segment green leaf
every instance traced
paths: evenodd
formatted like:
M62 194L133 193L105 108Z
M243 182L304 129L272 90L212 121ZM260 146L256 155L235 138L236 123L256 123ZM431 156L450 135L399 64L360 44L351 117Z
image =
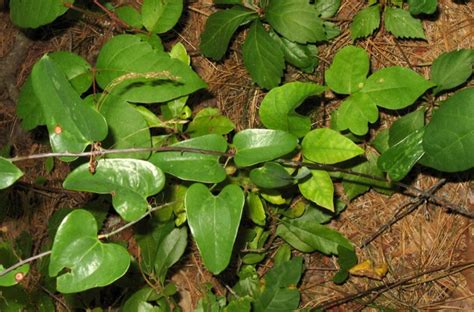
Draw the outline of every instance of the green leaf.
M364 153L364 150L358 146L349 139L345 137L336 131L326 128L321 129L315 129L308 133L304 138L302 142L302 152L304 157L311 161L323 164L332 164L344 161L355 157Z
M293 184L294 180L285 168L279 164L274 162L266 162L263 167L257 168L251 170L249 176L253 183L255 183L258 187L271 189L274 188L279 188L287 186Z
M409 113L398 119L393 123L389 130L389 146L393 146L402 140L406 137L411 133L424 127L424 122L425 114L424 110L419 110Z
M387 128L379 131L378 132L375 137L371 143L372 146L381 154L385 152L390 147L389 142L389 129Z
M251 76L253 81L263 88L267 89L271 89L277 86L280 82L285 65L283 52L278 44L270 36L263 26L261 22L257 20L251 25L246 39L242 47L242 51L244 64Z
M295 42L305 44L308 42L326 41L326 36L321 19L319 18L317 10L306 0L272 0L268 6L265 13L265 18L276 31L288 39Z
M96 78L99 85L102 89L108 88L115 94L130 102L149 103L165 102L191 93L207 86L204 82L190 67L179 60L170 57L167 53L157 50L145 39L138 35L123 34L113 37L103 46L99 54L96 65L97 73ZM126 76L131 74L146 77L141 79L133 79Z
M0 241L0 272L2 272L7 268L18 263L21 259L19 254L18 256L18 251L14 249L10 243L5 241ZM9 287L13 286L17 284L22 280L16 280L16 274L23 274L23 277L29 272L30 266L29 264L25 264L20 267L0 277L0 287ZM17 240L16 244L17 248L23 246L18 246L19 242Z
M140 13L133 6L129 5L125 5L125 6L120 7L115 10L115 13L118 17L120 19L124 22L132 27L139 29L143 27L142 17Z
M376 104L372 100L367 94L361 92L357 92L346 99L337 110L337 130L341 131L348 129L353 133L361 136L367 134L369 129L368 123L374 123L378 120L379 114Z
M62 293L74 293L97 287L102 287L111 284L125 274L128 269L130 262L130 256L125 248L116 244L104 244L99 241L97 237L97 225L93 215L84 210L79 209L72 212L63 220L57 231L53 244L49 266L49 274L52 278L56 276L64 269L68 269L67 273L62 274L57 277L57 290Z
M67 79L78 93L81 94L88 90L91 87L93 78L91 66L87 61L80 56L70 52L64 51L59 51L49 54L50 59L55 62L58 66L61 71L65 74Z
M432 14L436 11L437 7L437 0L408 0L410 14L414 15L423 14Z
M165 172L186 181L196 181L206 183L218 183L224 180L226 176L225 170L219 163L220 155L200 153L198 152L184 152L179 151L175 152L159 152L152 155L149 161L159 167ZM203 150L213 151L217 153L225 153L227 149L227 143L222 136L214 134L202 136L187 140L171 145L173 147L193 148Z
M31 76L29 76L21 88L18 101L16 108L16 113L18 117L22 119L21 124L22 128L26 130L31 130L40 125L46 124L46 120L43 115L43 111L40 103L37 97L33 88Z
M398 38L414 38L425 39L425 35L421 21L411 16L409 12L399 8L385 7L384 18L385 28L391 33Z
M0 189L4 189L12 185L22 176L23 176L23 172L19 169L10 161L4 158L0 157Z
M10 17L13 23L18 26L24 28L37 28L40 26L48 24L52 22L58 17L64 14L68 9L64 3L74 4L74 0L63 0L59 1L55 0L12 0L9 2L10 10Z
M340 269L333 278L334 283L338 284L342 284L349 276L349 270L357 264L357 257L355 251L352 249L348 249L342 246L338 246L338 262Z
M334 205L333 201L334 193L334 187L330 176L327 171L319 170L311 170L312 176L308 179L298 184L299 189L302 195L307 199L313 202L322 207L334 212Z
M256 224L261 226L265 226L266 220L266 214L264 206L262 201L256 193L250 192L247 195L246 201L247 205L247 215L250 220Z
M98 161L95 174L92 175L89 171L89 164L83 164L69 174L63 184L64 189L91 192L101 194L112 194L112 204L121 217L127 221L134 221L143 215L149 208L147 197L154 195L161 191L164 187L165 177L161 170L150 163L146 161L133 159L102 159Z
M327 39L328 40L330 40L340 35L341 31L341 30L337 25L337 24L327 21L325 21L324 20L323 25Z
M474 60L474 49L461 49L459 50L453 51L441 54L432 64L431 75L432 81L437 85L433 92L437 94L444 90L448 90L456 87L464 83L472 75Z
M337 12L340 6L341 2L341 0L317 0L314 5L316 10L317 11L319 16L323 18L329 18L334 16Z
M154 33L164 33L168 31L173 28L178 21L181 15L183 8L183 0L144 0L141 9L143 24L148 31Z
M195 137L202 136L208 134L213 134L224 135L229 133L235 128L235 124L231 120L226 117L222 115L218 109L208 107L210 108L205 108L199 111L189 125L186 131L191 137Z
M354 17L350 27L352 40L355 40L359 38L364 38L372 34L380 25L380 5L379 4L367 7L358 12Z
M296 148L298 141L295 136L287 132L279 130L259 129L246 129L236 134L232 140L236 150L234 160L237 166L242 167L252 166L253 165L278 158L291 152Z
M260 105L259 116L262 123L268 128L281 130L289 132L298 137L306 135L311 129L311 118L296 113L295 109L301 105L305 99L311 96L319 95L324 92L325 88L315 83L291 82L279 87L272 89L265 97Z
M26 309L31 295L26 293L25 288L19 285L15 286L6 288L2 288L2 295L0 298L0 311L11 312L25 311Z
M219 194L215 197L204 184L193 184L188 190L185 197L185 203L188 219L188 223L206 267L214 274L218 274L224 270L229 264L238 230L242 214L244 202L244 194L239 186L232 184L225 186Z
M474 134L474 88L468 88L458 92L447 99L433 115L431 122L427 125L423 141L423 147L425 151L425 155L421 162L422 164L444 172L455 172L467 170L474 166Z
M410 171L415 164L424 155L423 144L424 127L411 133L401 141L391 147L379 157L377 164L379 168L388 173L391 180L398 181L402 180Z
M256 12L239 7L233 7L233 8L216 12L208 18L204 30L201 35L200 52L206 56L215 60L220 60L224 55L227 50L230 40L238 27L251 21L258 18Z
M378 106L390 109L400 109L412 105L425 91L434 86L433 83L425 79L414 71L410 69L396 66L392 67L387 67L380 70L371 75L360 92L367 94L376 104Z
M111 94L107 94L105 99L99 109L100 113L104 116L108 124L109 130L108 136L103 143L103 147L116 149L137 148L151 148L151 137L149 127L143 115L132 105L121 98ZM148 159L150 152L130 153L125 153L106 155L107 158L127 158Z
M318 251L327 255L338 255L338 247L342 246L353 251L354 248L348 239L338 232L328 227L309 220L300 220L301 218L296 219L281 220L282 222L277 229L276 234L282 238L293 247L303 252L311 252Z
M50 57L46 55L37 62L33 68L31 76L34 93L41 106L42 113L45 119L48 130L51 145L54 152L82 152L86 146L95 141L100 141L104 139L107 134L107 125L104 118L94 109L84 104L78 93L76 92L68 81L65 75Z
M325 73L325 80L329 87L336 92L342 94L352 94L362 89L364 85L370 66L369 56L365 50L361 48L353 46L347 46L337 52L331 65Z
M175 43L172 48L169 53L169 54L171 58L177 59L184 63L188 65L190 65L191 59L186 50L186 47L180 42Z
M136 292L127 299L122 308L121 311L126 312L138 311L143 312L157 312L162 310L148 302L151 301L156 301L159 295L155 290L149 287L144 287Z

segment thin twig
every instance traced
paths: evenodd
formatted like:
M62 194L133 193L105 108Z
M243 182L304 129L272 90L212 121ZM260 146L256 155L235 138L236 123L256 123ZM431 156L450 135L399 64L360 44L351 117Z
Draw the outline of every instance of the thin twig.
M13 265L1 272L0 273L0 277L1 277L18 268L24 265L34 261L42 258L51 254L51 250L50 250L31 257L23 260Z

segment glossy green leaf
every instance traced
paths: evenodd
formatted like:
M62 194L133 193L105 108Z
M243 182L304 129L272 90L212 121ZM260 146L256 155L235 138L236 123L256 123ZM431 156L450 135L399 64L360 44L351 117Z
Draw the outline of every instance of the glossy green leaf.
M237 234L241 218L244 204L244 194L240 187L234 184L230 184L223 188L219 195L214 196L205 185L199 184L193 184L188 190L185 197L185 203L188 219L188 223L206 267L214 274L218 274L224 270L229 264L232 253L233 247Z
M261 87L267 89L271 89L277 86L280 82L285 65L283 52L277 42L272 39L269 34L264 28L261 22L257 20L253 22L250 28L245 41L242 47L243 60L245 66L253 80Z
M326 37L322 22L318 15L317 10L305 0L272 0L266 9L265 18L276 31L288 39L295 42L305 44L309 42L326 41Z
M425 79L414 71L410 69L396 66L392 67L387 67L380 70L371 75L360 92L366 93L376 104L378 106L390 109L400 109L412 105L425 91L434 86L433 83Z
M266 214L264 205L258 194L251 192L249 192L246 199L247 215L250 220L256 224L261 226L265 226L266 220Z
M101 194L112 194L112 204L121 217L127 221L133 221L145 214L149 207L147 197L154 195L161 191L164 187L165 177L161 170L150 163L146 161L133 159L102 159L98 161L95 174L89 173L89 164L83 164L69 174L63 184L64 189L91 192Z
M218 109L208 107L210 108L205 108L199 111L193 119L186 130L187 133L192 137L196 137L208 134L215 134L222 135L227 134L235 128L235 124L231 120L226 117L222 115Z
M333 183L328 172L321 170L311 170L312 176L309 178L298 184L299 189L302 195L307 199L317 204L318 205L331 211L334 211L334 205L333 201L334 193L334 188Z
M432 14L436 11L438 2L437 0L408 0L408 2L410 14L414 15L423 14Z
M314 5L316 10L317 11L319 16L323 18L327 18L332 17L336 14L340 6L341 2L341 0L317 0Z
M347 46L337 52L331 65L325 73L325 80L329 87L336 92L342 94L352 94L362 89L367 78L366 78L370 68L369 56L365 50L361 48L353 46Z
M82 152L86 146L95 141L100 141L104 139L107 134L107 125L104 118L94 109L84 104L78 93L73 88L59 67L49 56L45 55L37 62L33 68L31 76L34 93L40 104L47 126L51 145L54 152Z
M355 40L359 38L364 38L372 34L380 25L380 5L377 4L363 9L357 13L354 17L350 27L352 40Z
M311 128L311 120L308 116L304 116L296 113L295 109L301 105L305 99L311 96L319 95L324 92L325 88L315 83L291 82L279 87L272 89L265 97L260 105L259 116L262 123L269 129L276 129L289 132L298 137L301 137L307 134Z
M406 137L411 133L424 127L424 119L425 117L424 110L419 110L409 113L398 119L393 123L389 130L389 146L393 146L402 140Z
M227 143L223 137L215 134L210 134L179 142L171 146L178 148L191 148L216 152L217 154L208 154L196 152L183 152L179 151L173 152L159 152L152 155L149 161L159 167L165 172L183 180L192 181L196 181L206 183L218 183L224 180L226 176L225 170L219 163L220 153L225 153L227 149Z
M157 50L145 39L138 35L125 34L112 37L102 48L98 57L96 67L97 73L96 78L99 85L102 89L109 88L111 92L130 102L149 103L165 102L191 93L207 86L204 82L190 67L179 60L170 57L167 53Z
M377 164L380 169L388 173L391 180L398 181L402 180L407 175L419 159L424 155L423 144L424 127L411 133L401 141L391 147L379 157Z
M216 12L208 18L204 30L201 35L200 52L206 56L215 60L220 60L224 55L227 50L230 40L238 27L251 21L259 17L255 12L239 7L233 7L233 8Z
M81 94L88 90L91 87L93 78L92 75L91 65L84 59L80 56L76 54L70 52L64 51L59 51L49 54L49 56L63 72L66 76L67 79L78 93Z
M342 246L353 251L354 248L348 239L338 232L328 227L309 220L289 219L287 220L282 220L282 223L278 227L276 233L288 243L295 248L303 252L312 252L317 251L329 255L331 254L338 255L338 246Z
M287 132L279 130L259 129L247 129L237 133L234 137L233 142L236 151L235 152L234 160L237 166L241 167L245 167L272 160L285 155L291 152L296 148L298 141L295 136Z
M441 54L432 64L431 75L432 81L437 85L433 92L437 94L444 90L452 89L464 83L473 74L474 54L474 49L461 49L459 50L453 51Z
M143 24L148 31L154 33L164 33L168 31L173 28L178 21L181 15L183 8L183 0L144 0L141 9Z
M468 88L458 92L447 99L433 115L431 122L427 125L423 141L423 147L426 152L421 164L446 172L455 172L467 170L474 166L474 98L474 88Z
M49 275L53 277L57 276L57 290L62 293L74 293L97 287L102 287L112 283L125 274L128 269L130 262L130 256L125 248L116 244L105 244L100 242L97 237L97 225L93 216L88 211L78 209L72 212L64 219L59 227L54 239L49 266ZM68 269L66 273L60 274L63 269Z
M425 35L421 21L411 16L409 12L399 8L394 8L389 6L385 8L384 17L385 28L391 33L398 38L404 38L425 39Z
M302 142L302 152L304 157L311 161L324 164L332 164L344 161L355 157L364 153L364 150L358 146L349 139L345 137L336 131L328 128L324 128L322 129L315 129L308 133L304 138Z
M284 167L277 163L271 162L266 162L263 167L257 168L251 170L249 176L253 183L255 183L258 187L271 189L284 187L290 185L294 183L294 179L292 177Z
M142 17L140 13L133 6L129 5L125 5L120 7L115 10L115 15L116 13L117 17L127 24L134 28L135 28L139 29L143 27Z
M19 169L11 162L8 160L1 157L0 158L0 189L4 189L12 185L22 176L23 176L23 172Z
M9 4L10 8L10 17L13 23L18 26L24 28L37 28L40 26L48 24L52 22L58 17L64 14L68 9L65 5L65 3L73 4L75 0L64 0L60 1L54 0L10 0Z
M357 92L346 99L337 110L337 130L341 131L348 129L353 133L360 136L367 134L369 129L368 124L370 123L374 123L378 120L379 114L377 106L369 96L365 93Z

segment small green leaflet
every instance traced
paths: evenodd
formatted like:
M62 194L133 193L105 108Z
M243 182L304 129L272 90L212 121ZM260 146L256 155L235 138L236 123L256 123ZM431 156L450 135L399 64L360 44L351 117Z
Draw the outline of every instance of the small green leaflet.
M231 39L238 27L251 21L258 18L257 13L237 6L230 9L219 11L211 15L208 19L206 23L204 32L202 32L201 37L200 50L205 56L219 61L224 55Z
M218 274L224 270L229 264L238 230L243 210L244 202L244 194L240 187L234 184L226 185L217 196L214 196L204 184L192 184L186 193L185 198L185 204L187 213L188 223L201 255L206 266L213 274Z
M368 123L374 123L378 120L379 114L377 106L371 98L366 93L358 92L345 99L336 112L337 116L337 129L341 131L348 129L353 133L357 135L364 135L369 131Z
M150 303L151 301L155 301L162 295L157 293L157 291L149 287L144 287L136 292L128 298L121 309L121 311L128 312L136 311L147 312L156 312L162 310Z
M0 157L0 189L4 189L14 184L23 174L24 173L8 160L4 158Z
M266 214L265 210L264 205L257 193L249 192L246 199L246 207L247 217L251 220L256 224L261 226L265 226L266 220Z
M360 38L364 38L370 35L379 27L380 23L380 5L378 4L376 5L370 6L358 12L354 17L351 26L351 36L353 40Z
M97 287L102 287L111 284L125 274L130 264L130 256L127 250L122 246L115 244L104 244L99 241L97 237L97 225L93 215L86 211L79 209L72 212L64 218L56 233L53 244L49 267L49 275L53 277L57 276L63 269L67 269L67 273L63 273L57 277L57 290L62 293L74 293Z
M273 40L263 26L259 20L253 22L250 28L245 41L242 47L243 58L244 64L254 81L263 88L267 89L271 89L277 86L280 82L285 65L284 59L284 55L278 43Z
M333 201L334 193L334 187L330 176L327 171L319 170L311 170L311 177L299 183L298 186L301 193L305 198L311 201L324 208L334 212L334 205Z
M398 38L406 38L425 39L425 35L421 21L411 16L409 12L399 8L394 8L389 6L385 8L384 17L385 26L388 31Z
M287 186L293 184L294 180L285 168L279 164L274 162L266 162L263 167L257 168L251 170L249 176L253 183L255 183L258 187L271 189L274 188L279 188Z
M412 15L425 14L432 14L436 11L437 7L437 0L408 0L409 8L409 10Z
M195 137L202 136L208 134L213 134L224 135L229 133L235 128L235 124L231 120L226 117L222 115L218 109L208 107L210 108L205 108L199 111L193 119L186 130L186 131L191 137Z
M295 42L305 44L309 42L326 41L326 36L322 21L319 17L316 9L306 0L272 0L266 9L265 18L276 31L283 36L288 39Z
M89 173L89 164L83 164L69 174L63 184L64 189L91 192L101 194L112 194L112 204L121 217L127 221L133 221L145 214L149 207L147 197L154 195L161 191L164 187L165 179L163 172L152 164L146 161L134 159L102 159L98 161L95 174Z
M273 89L265 96L260 106L259 113L260 120L267 128L287 131L298 137L306 135L311 129L311 121L309 117L301 115L295 112L295 109L301 105L305 99L311 96L319 95L324 92L325 88L315 83L295 82L291 82L284 85Z
M323 18L327 18L332 17L336 14L340 6L341 2L341 0L317 0L314 5L316 10L317 11L319 16Z
M65 3L73 4L75 0L64 0L60 1L56 0L12 0L9 2L10 10L10 17L13 23L18 26L24 28L37 28L40 26L48 24L52 22L58 17L64 14L68 9Z
M442 91L454 88L464 83L472 75L474 60L474 49L461 49L459 50L453 51L441 54L432 64L431 77L432 81L437 85L433 92L438 95Z
M152 33L157 33L161 34L166 32L173 28L178 21L183 9L183 0L144 0L141 9L142 20L143 24L148 31Z
M0 277L0 287L8 287L16 285L20 281L17 281L15 277L18 275L16 274L21 274L24 276L28 273L30 269L30 264L26 264ZM6 268L2 265L0 263L0 272L3 272Z
M130 5L126 5L120 7L115 10L115 14L124 22L130 26L134 28L140 29L143 27L142 18L141 14L134 7Z
M474 167L474 88L467 88L456 93L447 99L433 115L431 122L426 127L425 134L423 140L423 147L425 151L425 155L420 163L444 172L457 172L467 170Z

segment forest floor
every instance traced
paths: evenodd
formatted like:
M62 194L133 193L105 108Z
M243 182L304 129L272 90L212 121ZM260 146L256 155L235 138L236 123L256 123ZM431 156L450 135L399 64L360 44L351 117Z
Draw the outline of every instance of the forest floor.
M337 286L330 280L337 269L336 260L316 254L304 254L306 270L300 286L303 307L315 307L346 298L349 302L331 307L332 311L380 310L384 307L394 307L398 310L474 310L474 231L472 220L399 191L391 196L371 191L348 204L348 209L330 225L345 234L357 247L358 260L370 259L377 264L387 263L390 273L382 280L353 276L343 285ZM82 16L72 22L65 17L51 26L35 31L22 31L11 24L6 9L0 15L0 148L18 156L50 151L46 133L41 128L27 133L21 129L15 110L20 89L35 62L45 53L60 50L73 51L93 64L101 47L111 36L120 32L120 27L103 14L94 17ZM199 54L199 35L203 30L207 17L215 10L211 0L189 0L177 30L168 33L165 42L168 47L177 42L183 42L192 58L192 66L209 85L209 90L196 93L191 99L193 112L205 107L216 107L235 122L238 129L259 127L258 107L265 93L252 82L243 65L240 49L245 33L239 34L233 41L230 51L222 63L210 61ZM474 47L474 5L472 1L462 2L439 0L438 12L432 17L423 20L427 40L397 40L382 28L369 38L356 42L370 54L372 70L395 65L408 67L428 78L431 62L441 53L457 49ZM87 199L81 194L63 190L61 184L69 169L66 164L56 161L54 169L50 173L42 161L27 161L19 164L26 175L15 186L0 194L0 209L1 231L7 239L15 239L25 230L35 238L33 254L38 253L47 233L47 220L58 209L64 207L80 207ZM205 283L212 283L217 294L224 295L227 291L225 283L204 270L196 248L192 247L174 270L171 278L178 286L184 311L191 311L201 296ZM460 174L440 174L416 168L409 178L410 184L427 191L434 185L441 183L434 193L455 204L474 211L474 185L471 172ZM286 71L285 81L312 81L324 84L323 75L334 55L342 47L352 43L349 31L349 23L358 10L365 6L365 0L343 0L340 10L334 21L342 28L342 34L327 44L320 45L320 63L314 74L304 74L290 68ZM310 113L315 126L327 126L329 113L337 107L341 99L335 97ZM371 242L363 246L363 242L404 208L417 204L414 211L394 224ZM383 111L381 120L372 131L389 127L396 115ZM33 288L39 278L32 273L24 282ZM124 232L121 239L133 241L132 232ZM139 0L116 1L116 4L130 3L137 4ZM464 263L468 265L457 270L445 270ZM353 299L351 294L363 294ZM369 290L380 285L377 291Z

